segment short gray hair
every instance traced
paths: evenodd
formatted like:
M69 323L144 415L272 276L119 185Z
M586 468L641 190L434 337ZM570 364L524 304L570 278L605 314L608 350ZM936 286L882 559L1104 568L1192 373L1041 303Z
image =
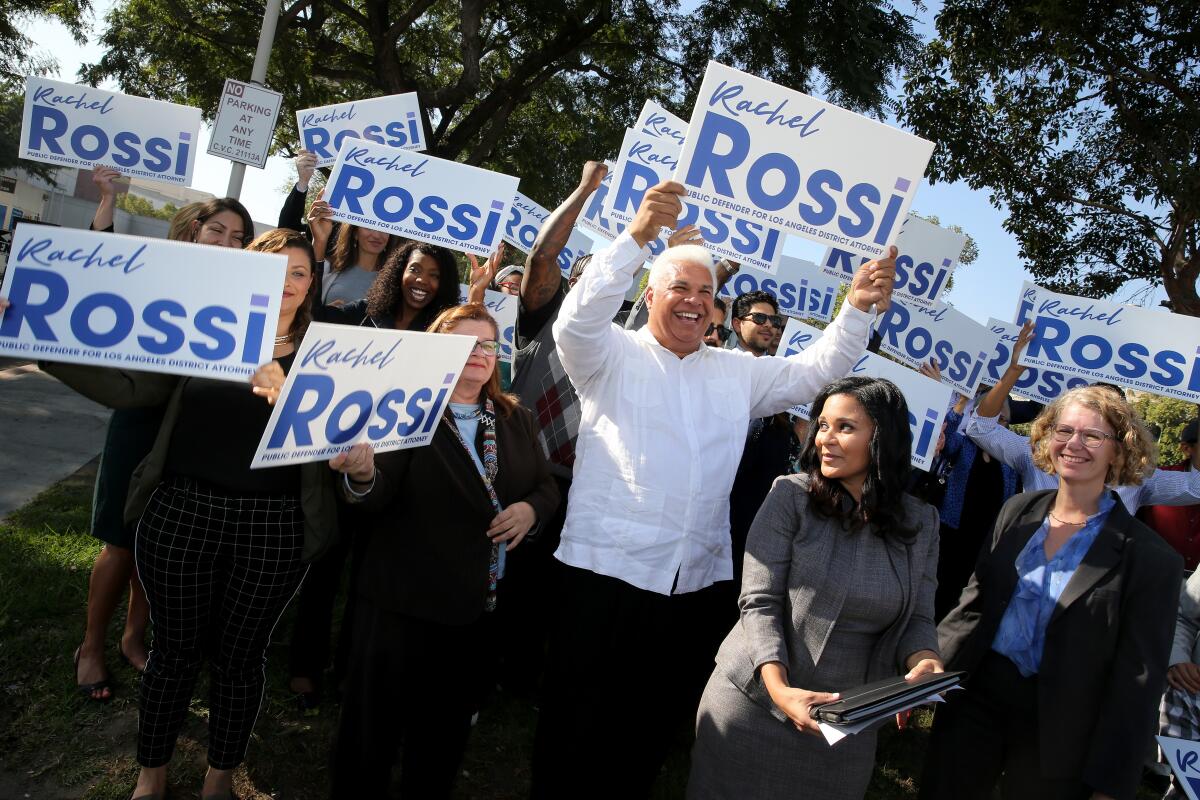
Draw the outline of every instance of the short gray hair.
M717 261L707 248L697 245L678 245L667 249L656 259L651 268L648 283L650 287L658 289L676 273L678 267L688 264L694 264L705 268L710 272L714 294L717 289Z

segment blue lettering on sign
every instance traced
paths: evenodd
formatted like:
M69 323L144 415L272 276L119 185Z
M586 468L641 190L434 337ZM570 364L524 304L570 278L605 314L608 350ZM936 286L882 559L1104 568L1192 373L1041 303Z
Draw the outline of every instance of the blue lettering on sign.
M492 246L501 220L501 212L493 209L486 213L473 203L461 203L451 208L447 200L437 195L425 195L418 203L407 189L397 184L385 185L377 191L374 171L363 166L355 166L352 162L374 166L414 177L424 174L421 169L427 162L423 161L417 164L401 164L396 157L374 158L366 155L366 149L350 151L328 195L330 205L359 216L369 216L388 224L399 224L411 218L411 225L426 233L441 232L461 242L479 241L482 246ZM364 209L364 202L369 202L369 211Z
M1186 385L1187 391L1200 391L1200 349L1191 358L1180 351L1168 349L1152 351L1144 344L1137 342L1126 342L1116 346L1105 338L1094 333L1072 337L1071 323L1064 317L1039 316L1035 318L1034 337L1028 346L1029 358L1064 364L1070 364L1089 370L1114 373L1129 380L1146 379L1158 386L1172 388ZM1113 324L1120 317L1115 313L1094 315L1090 318ZM1066 315L1080 318L1080 313Z
M305 148L312 151L321 159L335 158L346 138L368 140L379 144L401 148L421 141L420 122L415 114L404 121L398 120L363 126L334 125L334 123L351 122L356 115L353 103L346 111L336 109L323 114L304 114L301 120L301 133Z
M750 154L751 134L738 119L706 109L697 133L695 150L684 179L688 186L704 186L708 177L715 193L729 199L748 198L751 204L763 211L777 211L791 206L807 224L821 228L834 223L842 234L853 239L869 238L873 243L881 246L889 240L906 196L893 193L884 200L887 193L868 181L847 186L843 178L832 169L816 169L805 179L798 164L787 154L775 152L761 155L746 169L745 184L735 193L729 172L742 168ZM802 115L787 117L783 114L785 100L772 108L766 102L738 101L733 109L767 117L767 123L797 129L800 137L818 133L811 127L823 110L807 118ZM725 110L737 116L727 103L741 86L727 87L723 83L708 104L719 102ZM773 193L767 193L767 183L782 185ZM842 196L845 213L839 215L838 195ZM767 182L768 175L777 175L778 179Z
M909 309L899 303L893 302L878 324L878 331L884 342L918 361L926 361L931 358L935 359L939 368L950 380L963 385L970 385L977 377L984 363L984 359L957 347L947 339L937 337L931 328L917 323L910 315ZM920 313L936 320L947 310L933 312L923 309L915 309Z
M937 298L951 273L950 268L925 261L914 263L913 257L900 253L896 259L896 272L894 289L918 298L933 300ZM823 268L831 270L836 270L848 279L853 277L857 268L871 260L837 248L829 248Z
M780 231L730 214L711 209L703 209L685 199L683 203L683 213L676 224L680 228L696 224L705 242L715 246L727 246L737 253L745 256L758 258L767 263L774 263L782 238ZM631 216L635 214L647 190L659 182L658 174L650 167L627 161L615 191L613 211ZM615 223L621 232L625 228L619 223Z
M312 426L329 410L324 427L325 439L334 444L343 444L353 440L366 428L370 441L377 441L394 436L403 437L429 433L439 418L434 414L452 387L448 385L436 390L424 386L406 395L403 389L390 389L377 400L366 390L353 390L335 401L336 384L332 376L316 373L304 373L296 376L289 392L281 407L280 414L268 440L267 449L278 449L284 446L291 435L297 447L313 446ZM367 426L374 419L374 424Z
M52 316L67 308L73 300L66 323L72 337L83 344L100 349L115 347L128 339L138 317L155 335L138 335L137 340L141 348L158 356L177 353L186 344L195 356L207 361L224 360L234 355L238 340L239 314L232 309L217 305L204 306L191 315L192 327L201 337L188 342L184 328L172 320L187 320L190 314L180 302L168 299L154 300L138 311L119 294L100 292L72 298L68 281L56 272L20 266L14 267L9 299L11 304L0 323L0 337L17 338L26 326L35 339L46 342L59 342ZM245 315L242 352L239 357L242 363L257 366L267 322L264 312L250 310ZM105 309L114 320L111 326L103 330L95 328L95 312ZM35 302L30 297L43 297Z
M506 224L505 236L510 239L519 242L527 251L532 249L535 240L541 224L536 225L525 223L525 217L520 208L514 203L510 211L510 216Z
M1078 376L1067 376L1062 373L1050 370L1027 367L1015 384L1015 389L1035 393L1045 399L1052 400L1067 390L1088 385L1088 379ZM1004 328L992 327L992 332L1002 336L997 343L994 355L986 367L990 382L999 382L1011 361L1011 343L1016 341L1018 335L1003 333Z
M106 113L113 110L110 97L100 104L95 101L87 103L81 98L54 96L52 87L34 90L28 140L29 150L66 156L68 148L72 156L90 162L109 161L125 168L140 167L152 173L171 174L182 177L186 175L191 147L190 132L180 132L177 143L162 137L150 137L144 141L136 132L120 131L113 134L94 124L73 124L70 116L53 106L57 104Z
M836 293L809 286L807 279L801 279L799 284L768 277L761 279L749 272L739 272L721 288L717 296L732 297L758 290L766 291L775 297L782 312L793 312L793 316L828 318Z
M651 114L643 127L648 132L658 137L670 139L681 145L684 142L686 131L675 128L667 125L667 119L665 115L659 114Z

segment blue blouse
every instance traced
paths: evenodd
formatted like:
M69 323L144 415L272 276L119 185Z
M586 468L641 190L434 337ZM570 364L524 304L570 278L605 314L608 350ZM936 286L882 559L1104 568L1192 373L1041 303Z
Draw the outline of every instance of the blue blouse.
M1046 629L1062 593L1097 537L1115 501L1111 492L1101 498L1098 512L1088 518L1082 529L1070 537L1050 559L1046 558L1044 545L1049 532L1049 516L1014 561L1019 578L991 648L1010 659L1025 678L1038 673L1044 648Z

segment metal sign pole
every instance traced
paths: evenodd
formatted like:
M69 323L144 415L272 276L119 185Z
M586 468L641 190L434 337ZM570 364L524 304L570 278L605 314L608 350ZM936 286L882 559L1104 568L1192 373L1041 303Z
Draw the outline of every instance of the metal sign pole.
M250 81L264 86L271 51L278 21L282 0L267 0ZM240 196L246 167L244 163L233 162L226 195L237 200Z

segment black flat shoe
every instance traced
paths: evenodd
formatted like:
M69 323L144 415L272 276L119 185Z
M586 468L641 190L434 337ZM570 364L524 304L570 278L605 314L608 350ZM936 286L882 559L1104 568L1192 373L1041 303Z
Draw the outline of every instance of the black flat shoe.
M78 647L74 653L73 662L77 690L85 699L100 703L108 703L113 699L114 693L111 682L111 676L96 682L81 685L78 681L78 669L81 647ZM108 689L108 696L94 696L94 693Z

